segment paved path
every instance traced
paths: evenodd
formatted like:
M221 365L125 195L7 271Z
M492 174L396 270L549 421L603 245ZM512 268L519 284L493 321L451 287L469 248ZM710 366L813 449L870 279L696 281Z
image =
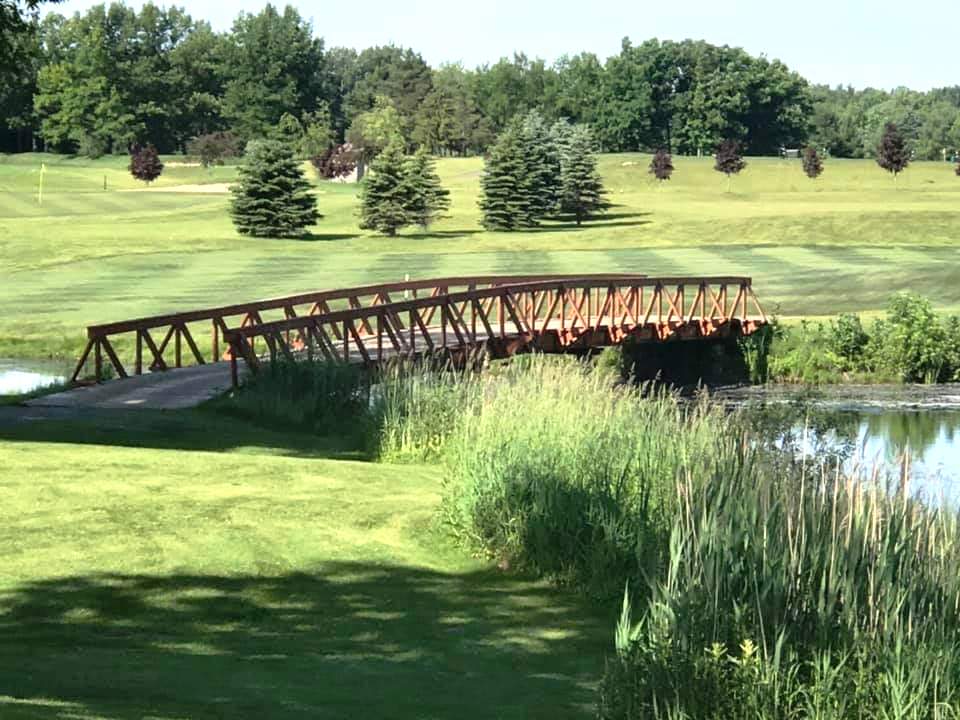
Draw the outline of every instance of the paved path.
M179 409L193 407L231 388L230 363L220 362L205 365L134 376L121 380L77 388L37 398L26 402L27 407L40 408L88 408L131 409L140 407L151 409Z

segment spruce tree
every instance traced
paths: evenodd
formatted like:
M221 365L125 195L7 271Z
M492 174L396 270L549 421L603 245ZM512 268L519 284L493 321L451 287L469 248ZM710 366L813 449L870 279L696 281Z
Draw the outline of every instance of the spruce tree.
M546 122L537 110L532 110L523 117L521 125L526 172L530 185L530 202L532 215L538 219L555 214L559 207L561 163L560 154L552 129Z
M449 191L443 188L436 172L433 159L425 147L421 146L415 154L406 160L405 177L410 189L410 203L407 209L414 223L426 228L443 212L450 208Z
M910 164L910 155L905 139L895 124L887 122L878 149L877 162L881 167L892 174L896 185L898 175Z
M579 124L572 129L568 140L564 145L561 160L561 206L564 212L573 213L578 226L593 214L606 208L607 204L604 199L605 192L597 168L597 161L593 149L593 139L588 127Z
M649 173L654 175L658 181L662 182L670 180L674 169L671 153L664 148L659 148L654 155L649 166Z
M390 236L396 235L396 230L417 221L410 209L416 204L415 195L408 178L407 165L402 146L399 142L394 141L387 145L373 161L361 187L361 229L375 230Z
M276 140L266 140L248 144L246 161L239 170L239 182L232 187L233 197L230 210L238 233L258 237L296 237L302 235L307 228L316 223L319 217L316 206L316 198L289 146Z
M156 149L153 145L148 143L145 147L136 146L132 149L129 169L133 177L148 184L160 176L165 165L160 161L158 153Z
M803 158L803 167L804 171L809 178L815 179L821 175L823 171L823 163L816 149L809 145L804 151Z
M747 165L746 161L742 158L739 144L736 140L730 139L726 139L721 143L716 152L715 157L715 170L724 173L727 178L727 192L730 191L732 176L740 173Z
M483 214L482 225L489 230L511 230L522 227L529 227L536 224L531 202L531 181L527 173L527 164L525 160L522 135L518 122L512 121L504 130L490 149L481 181L481 195L479 206Z

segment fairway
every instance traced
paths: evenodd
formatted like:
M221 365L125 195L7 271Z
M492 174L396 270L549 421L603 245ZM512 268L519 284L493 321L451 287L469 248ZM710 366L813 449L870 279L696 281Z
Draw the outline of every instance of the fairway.
M5 269L0 291L0 356L76 355L84 325L141 315L347 285L421 277L479 273L632 271L653 274L750 274L766 307L788 317L880 310L892 292L908 289L930 295L939 309L960 309L960 272L955 261L960 230L960 180L946 163L914 163L897 183L870 160L830 160L820 180L806 179L798 162L753 157L728 194L710 159L677 158L674 179L660 187L647 173L648 155L606 155L600 167L614 207L604 218L579 228L571 223L549 223L530 233L492 233L481 231L477 206L482 159L441 159L437 166L453 202L450 214L425 233L410 229L389 240L357 229L355 186L332 183L318 184L319 207L324 216L309 240L265 240L237 236L227 214L228 195L162 192L164 188L201 183L226 183L235 176L235 168L170 167L150 191L126 173L124 159L79 160L25 154L0 160L0 251ZM47 163L42 207L37 201L40 162Z

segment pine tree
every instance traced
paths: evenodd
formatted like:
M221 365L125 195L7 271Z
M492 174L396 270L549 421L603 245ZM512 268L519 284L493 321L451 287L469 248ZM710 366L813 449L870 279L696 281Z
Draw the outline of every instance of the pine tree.
M564 211L574 214L578 226L593 214L606 208L607 204L604 199L605 192L598 171L592 135L586 126L578 125L573 128L568 139L563 148L561 159L561 206Z
M131 152L131 157L129 167L130 172L134 178L144 181L148 184L160 176L165 165L160 161L158 153L156 149L153 145L148 143L145 147L135 146Z
M747 164L742 158L739 144L736 140L730 139L726 139L721 143L716 152L715 157L715 170L724 173L727 178L727 193L730 189L732 176L738 174L745 168Z
M234 223L239 233L259 237L296 237L302 235L305 229L316 223L319 217L316 206L316 198L290 148L274 139L248 144L246 161L239 170L239 182L232 187L233 196L231 211Z
M662 182L670 180L674 169L672 161L672 157L668 150L663 148L659 148L651 160L649 168L649 173L654 175L658 181Z
M804 171L809 178L815 179L821 175L823 171L823 163L816 149L809 145L804 151L803 158L803 167Z
M417 221L410 209L416 204L414 192L407 175L407 165L402 146L399 142L390 142L372 162L361 188L361 229L375 230L390 236L396 236L396 230Z
M878 165L892 174L896 183L898 176L910 163L910 155L905 139L894 123L886 123L878 149L877 160Z
M549 126L537 110L532 110L523 117L521 126L526 172L530 182L530 201L532 214L538 219L555 214L559 207L561 162L559 149L556 143L556 137Z
M518 122L511 122L499 136L489 152L481 182L481 195L479 206L483 214L482 225L489 230L509 230L536 225L531 203L531 182L527 172L522 136Z
M406 180L410 188L410 203L407 209L413 222L426 228L443 212L450 208L449 192L441 186L440 179L436 172L433 159L425 147L421 147L415 154L406 160L405 169Z

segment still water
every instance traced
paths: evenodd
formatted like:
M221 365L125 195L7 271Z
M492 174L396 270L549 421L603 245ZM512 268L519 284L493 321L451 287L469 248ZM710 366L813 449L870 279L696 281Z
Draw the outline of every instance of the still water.
M960 384L924 387L902 386L875 386L822 388L815 391L787 388L737 390L725 395L725 399L734 403L784 408L784 427L796 438L798 447L821 457L826 453L835 454L846 471L869 476L875 471L892 477L899 476L904 466L908 469L912 490L932 498L942 498L960 505Z
M63 382L69 371L62 361L36 361L10 360L0 358L0 395L24 394L55 383Z

